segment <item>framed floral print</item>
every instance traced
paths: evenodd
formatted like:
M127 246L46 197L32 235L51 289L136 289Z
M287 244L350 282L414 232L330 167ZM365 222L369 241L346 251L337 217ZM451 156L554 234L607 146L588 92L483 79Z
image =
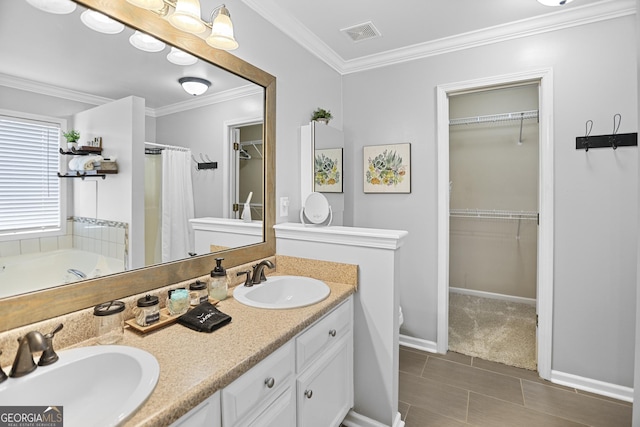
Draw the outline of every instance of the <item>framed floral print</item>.
M328 193L343 193L343 148L336 148L334 149L316 149L314 155L314 191Z
M411 193L410 165L410 156L411 152L410 147L411 143L403 143L397 144L374 146L367 146L363 147L364 172L363 180L365 193Z

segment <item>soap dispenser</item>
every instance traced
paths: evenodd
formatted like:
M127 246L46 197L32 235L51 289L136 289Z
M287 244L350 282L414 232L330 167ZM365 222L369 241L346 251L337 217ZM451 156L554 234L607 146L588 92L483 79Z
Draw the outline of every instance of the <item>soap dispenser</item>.
M209 285L209 296L213 299L221 301L226 299L228 291L228 285L225 267L224 269L221 264L224 258L216 258L216 264L215 268L211 272L211 279Z

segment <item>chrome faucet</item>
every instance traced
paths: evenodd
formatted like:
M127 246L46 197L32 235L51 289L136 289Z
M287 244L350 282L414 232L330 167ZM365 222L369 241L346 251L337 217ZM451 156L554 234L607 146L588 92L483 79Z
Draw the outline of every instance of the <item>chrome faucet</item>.
M252 280L252 284L258 284L267 280L264 271L265 266L269 268L274 268L274 264L268 260L264 260L254 266L253 269Z
M38 331L32 331L19 339L19 347L9 375L11 377L21 377L35 370L37 366L33 359L32 353L39 352L47 350L48 342L46 338Z

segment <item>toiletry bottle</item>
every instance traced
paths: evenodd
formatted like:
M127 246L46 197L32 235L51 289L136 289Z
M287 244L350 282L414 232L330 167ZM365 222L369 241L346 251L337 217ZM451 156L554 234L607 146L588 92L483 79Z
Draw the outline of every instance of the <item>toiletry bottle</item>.
M148 326L159 321L160 317L159 308L159 298L156 296L146 295L146 296L137 300L136 315L136 323L140 326Z
M208 294L207 283L196 280L196 282L189 284L190 306L196 306L203 302L206 302L208 299Z
M228 286L226 274L226 270L222 267L221 263L224 258L216 258L216 266L211 272L211 279L209 285L209 296L213 299L221 301L227 298Z
M124 333L123 311L125 310L125 304L120 301L110 301L98 305L94 307L94 315L97 331L97 340L98 344L117 344L122 340Z

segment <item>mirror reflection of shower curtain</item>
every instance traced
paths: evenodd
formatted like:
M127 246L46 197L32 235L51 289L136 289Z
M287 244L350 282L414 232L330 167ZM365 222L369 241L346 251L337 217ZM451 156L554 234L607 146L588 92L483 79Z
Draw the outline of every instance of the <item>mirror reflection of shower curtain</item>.
M189 220L195 218L194 207L193 188L191 176L191 150L181 151L166 149L162 151L162 177L162 262L168 262L189 257L189 252L193 252L194 244L193 232Z

